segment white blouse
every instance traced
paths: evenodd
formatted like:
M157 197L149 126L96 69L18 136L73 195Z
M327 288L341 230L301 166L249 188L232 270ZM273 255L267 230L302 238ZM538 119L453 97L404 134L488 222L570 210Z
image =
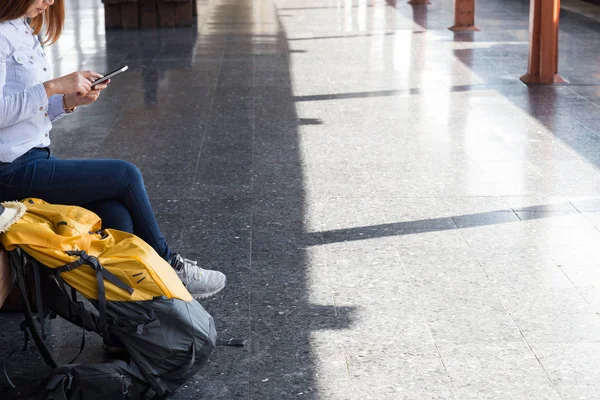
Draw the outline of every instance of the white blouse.
M35 147L47 147L50 143L49 135L52 128L52 122L65 114L62 103L62 95L54 95L48 98L42 83L51 79L50 67L44 51L38 39L33 33L32 29L24 18L19 19L0 23L0 162L10 162Z

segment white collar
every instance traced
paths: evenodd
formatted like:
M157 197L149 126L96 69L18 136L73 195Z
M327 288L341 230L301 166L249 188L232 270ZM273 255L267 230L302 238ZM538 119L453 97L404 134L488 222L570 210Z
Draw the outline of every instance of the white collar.
M28 23L25 16L17 19L9 21L9 23L13 25L17 30L24 31L31 33L32 29Z

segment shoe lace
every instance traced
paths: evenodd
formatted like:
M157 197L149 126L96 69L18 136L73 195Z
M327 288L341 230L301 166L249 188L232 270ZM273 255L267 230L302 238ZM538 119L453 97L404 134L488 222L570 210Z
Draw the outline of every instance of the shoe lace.
M182 257L181 260L183 263L183 271L186 277L191 280L198 280L202 277L202 272L201 268L198 267L197 262L192 260L188 259Z

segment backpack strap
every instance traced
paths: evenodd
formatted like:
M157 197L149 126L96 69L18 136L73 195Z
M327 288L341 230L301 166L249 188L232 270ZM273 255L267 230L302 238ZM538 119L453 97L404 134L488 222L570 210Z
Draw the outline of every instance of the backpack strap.
M34 281L36 297L37 308L38 314L38 318L40 325L41 336L44 340L46 339L45 322L45 317L44 313L41 286L39 266L37 262L32 261L34 277Z
M45 361L51 368L56 368L58 364L52 355L35 325L24 277L24 268L27 263L27 259L22 255L21 250L17 248L16 250L9 253L11 264L14 268L17 282L19 289L20 289L24 307L25 325L25 329L32 337L37 347Z
M103 268L98 258L89 255L83 250L66 251L68 255L80 257L79 259L63 266L55 269L55 271L58 276L63 272L70 271L84 265L91 267L96 271L96 275L98 295L97 304L99 314L98 325L100 333L104 338L108 338L108 332L105 289L104 279L105 279L121 289L125 290L131 295L134 290L109 271Z
M100 272L103 278L121 289L127 291L130 295L134 292L133 288L126 284L120 279L109 271L103 268L99 261L96 257L88 255L85 251L79 250L72 251L67 251L67 254L73 256L79 256L79 260L70 263L56 269L58 273L70 271L82 265L87 265Z
M50 352L45 342L45 317L42 296L40 270L42 267L36 260L24 253L21 249L17 248L9 253L11 264L15 272L17 283L20 290L23 303L23 311L26 319L21 324L21 329L24 335L24 340L23 351L28 350L29 337L32 337L46 364L52 368L56 368L59 365ZM24 276L27 265L30 265L34 275L36 295L36 301L38 309L38 318L40 326L40 330L37 328L29 300L28 292ZM74 362L82 352L85 346L85 330L84 328L79 352L70 363ZM81 309L85 309L83 305L79 303L79 313L81 313ZM4 372L8 379L5 364ZM67 294L65 299L70 300ZM60 287L59 282L55 283ZM65 289L62 286L61 290Z

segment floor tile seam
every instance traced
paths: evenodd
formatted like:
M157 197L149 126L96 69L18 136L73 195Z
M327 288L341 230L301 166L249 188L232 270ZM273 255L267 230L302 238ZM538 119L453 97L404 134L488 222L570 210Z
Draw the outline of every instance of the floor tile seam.
M560 400L562 398L560 394L551 378L549 373L541 362L538 356L533 349L531 345L527 340L523 332L516 322L512 312L508 308L506 303L500 294L498 290L497 286L491 278L483 265L483 264L476 252L473 252L474 257L490 284L501 303L502 307L510 318L514 326L518 331L523 341L527 346L536 359L538 363L544 372L554 391ZM470 249L471 247L467 241L467 245Z
M254 90L252 91L251 122L251 127L250 131L251 137L251 157L250 161L252 173L250 180L250 186L251 200L250 205L252 212L250 212L249 221L250 230L249 235L250 250L249 253L249 267L251 279L250 280L251 284L248 302L248 315L249 321L252 321L253 308L253 289L256 285L256 276L254 272L254 265L252 261L254 257L254 225L256 201L256 196L254 196L255 180L255 163L254 156L256 152L255 142L256 138L255 132L256 106L256 102ZM253 57L253 87L255 87L256 77L256 64L255 57ZM251 400L251 393L250 380L249 378L248 387L248 399ZM250 346L249 353L250 358L254 357L253 346ZM252 328L252 324L250 324L249 329L250 340L253 335ZM225 50L227 47L225 44L224 48L223 57L225 57ZM259 305L257 308L260 309Z
M255 137L256 115L256 94L254 89L253 89L252 92L251 112L250 118L251 122L252 140L252 146L251 150L252 160L252 170L253 172L255 167L254 163L255 145L254 147L255 141ZM253 88L256 88L256 56L253 56L252 59L253 60L252 65L253 69L252 76L252 88ZM253 186L254 180L253 178L251 181L251 189L253 190L254 184Z
M527 347L531 353L535 358L538 364L542 369L552 388L558 397L559 399L563 399L560 393L557 389L548 371L542 363L539 357L535 352L533 348L529 342L526 338L522 330L520 329L513 316L513 313L506 309L506 305L505 305L504 301L501 301L502 305L507 311L507 313L517 330L518 330L523 342ZM494 284L494 289L497 294L497 291Z
M439 349L438 345L434 340L434 346L438 357L442 365L448 379L448 384L449 382L454 398L454 399L458 400L460 398L457 394L457 389L455 385L454 381L451 376L445 361L444 360Z
M350 123L343 109L340 101L336 101L335 106L341 117L342 123L344 127L344 131L348 134L353 135L354 131L351 127ZM334 87L330 78L327 76L327 81L329 88L329 92L333 94L334 92ZM370 178L373 182L373 176L370 169L367 169L367 174ZM359 147L353 144L352 146L356 152L356 154ZM308 160L307 156L305 154L305 159ZM383 212L383 209L378 210Z
M202 158L202 148L204 147L204 143L206 139L208 126L209 126L208 122L210 118L212 106L215 98L217 89L218 81L218 74L212 87L209 103L209 110L206 114L204 128L202 134L202 138L200 142L198 150L198 154L195 165L194 170L192 177L192 182L191 186L192 188L196 181L198 174L199 166L201 162ZM182 226L178 240L178 241L182 242L184 234L184 230L183 227L185 227L188 221L189 216L187 212L186 212L183 219ZM221 68L225 51L225 45L221 50L221 55L219 65L219 74L221 69ZM191 187L188 191L188 196L191 194Z
M339 315L337 302L335 294L331 285L332 279L332 269L331 271L328 251L324 251L325 263L325 268L328 292L331 298L336 318L336 324L339 329L339 321L337 317ZM347 377L353 386L354 383L351 378L350 369L350 355L346 347L342 346L346 378ZM305 203L306 201L307 189L315 192L315 185L310 174L305 172L302 174L304 175L305 197ZM319 228L317 235L317 241L322 247L326 242L323 236L323 222L320 218L316 221ZM298 150L306 162L307 164L307 171L311 170L309 158L307 154L306 148L299 143ZM297 105L294 105L297 122L299 122L297 109ZM332 87L329 79L327 80L330 92ZM286 41L286 48L289 55L289 45ZM305 234L310 234L304 225ZM297 133L297 141L299 142L299 130ZM339 103L337 107L339 108ZM306 215L306 210L304 212Z
M412 294L412 298L418 302L419 306L419 313L421 321L427 328L431 342L434 344L435 352L444 369L446 376L455 400L460 399L457 395L455 386L446 364L439 349L438 344L436 341L426 315L423 309L420 305L421 303L421 299L415 286L413 279L410 278L410 274L403 260L398 247L394 245L394 252L398 258L402 267L403 274L408 280Z
M576 120L575 123L579 124L595 136L600 137L600 133L593 129L588 126L588 124L587 124L582 121ZM574 152L580 157L582 157L578 154L580 153Z
M212 107L219 83L219 78L221 71L227 48L226 41L221 50L221 59L219 65L219 71L215 80L211 96L209 111L207 114L207 122L210 119ZM249 259L248 262L251 280L253 280L254 275L253 270L252 256L253 256L252 248L253 238L253 216L251 213L249 223L250 229L249 234L250 246L250 250L248 254ZM208 123L206 123L205 129L201 143L193 180L195 183L198 172L198 167L201 160L202 148L207 135ZM251 118L252 122L252 143L251 154L254 154L254 99L253 97ZM247 314L250 321L252 319L253 303L252 290L248 300L248 310ZM250 382L248 382L246 391L247 395L243 396L249 400L251 399ZM250 341L252 340L253 334L251 326L248 333ZM253 193L254 182L252 178L250 182L251 193ZM253 351L253 346L249 346L249 357L252 357ZM253 63L253 80L255 75L255 63ZM255 196L252 196L252 209L254 206ZM252 161L252 170L254 170L254 159ZM185 218L187 219L187 214Z
M131 101L131 97L129 96L128 95L125 105L122 107L120 107L118 115L114 118L110 126L105 137L103 138L101 143L103 143L105 139L111 135L115 126L121 117L125 114L125 110L126 110ZM105 147L101 145L100 146L96 146L95 149L92 154L92 158L97 158L99 155L99 151Z
M560 392L557 388L550 374L550 373L543 364L539 357L536 353L531 345L523 335L523 340L524 340L527 346L544 372L554 391L560 400L564 399Z
M600 177L600 169L596 166L594 166L594 162L586 159L586 156L579 151L574 147L568 144L568 139L559 138L555 136L553 132L549 131L545 133L549 138L550 140L554 140L558 142L568 154L572 156L574 160L579 161L587 165L593 166L594 171ZM600 138L600 133L591 128L584 122L580 120L576 119L573 122L580 125L595 136ZM536 169L541 169L543 173L543 166L536 166Z
M328 251L324 251L325 265L325 270L327 282L327 287L332 301L332 305L334 310L336 322L336 330L339 331L340 329L338 317L338 305L336 299L335 293L331 285L332 279L332 272L330 267L329 256ZM355 385L352 379L351 380L350 365L350 361L351 355L348 350L346 346L342 345L341 347L342 351L342 355L344 360L346 378L350 380L351 385ZM323 242L322 234L319 234L321 242Z
M575 209L574 212L570 210L568 211L529 211L519 210L511 207L512 211L516 215L520 222L525 223L525 226L528 231L535 234L539 228L532 224L526 222L531 221L543 221L554 216L580 216L585 218L584 214L576 208L574 204L567 199L567 202ZM567 230L582 228L592 228L599 232L600 232L600 226L594 226L592 222L585 219L586 226L549 226L544 228L553 228ZM541 217L530 219L522 219L519 213L526 215L527 213L532 214L539 214ZM548 245L552 245L551 243L547 243ZM542 215L547 214L547 217Z
M331 271L328 252L325 250L325 267L326 271L327 287L333 303L334 310L336 317L339 315L338 311L338 307L335 296L331 286L332 279L331 276ZM318 232L309 232L305 224L303 227L304 234L312 236L316 234L317 239L315 245L322 246L325 244L325 240L323 236L323 221L319 218L317 220L317 224L320 228ZM312 178L307 172L303 174L305 196L304 197L304 202L306 202L307 189L314 191L315 187ZM303 146L299 146L299 151L300 153L306 161L307 165L307 170L310 170L310 163L306 150ZM347 377L349 375L348 355L344 348L344 355ZM304 219L306 219L306 214L307 210L304 210Z
M557 267L565 277L571 284L575 289L583 301L589 306L591 310L595 310L594 309L593 305L589 302L578 286L573 281L568 275L562 267L561 265L557 264L556 265ZM600 314L597 312L595 312L597 316L599 316L600 318ZM596 229L598 230L597 226Z

